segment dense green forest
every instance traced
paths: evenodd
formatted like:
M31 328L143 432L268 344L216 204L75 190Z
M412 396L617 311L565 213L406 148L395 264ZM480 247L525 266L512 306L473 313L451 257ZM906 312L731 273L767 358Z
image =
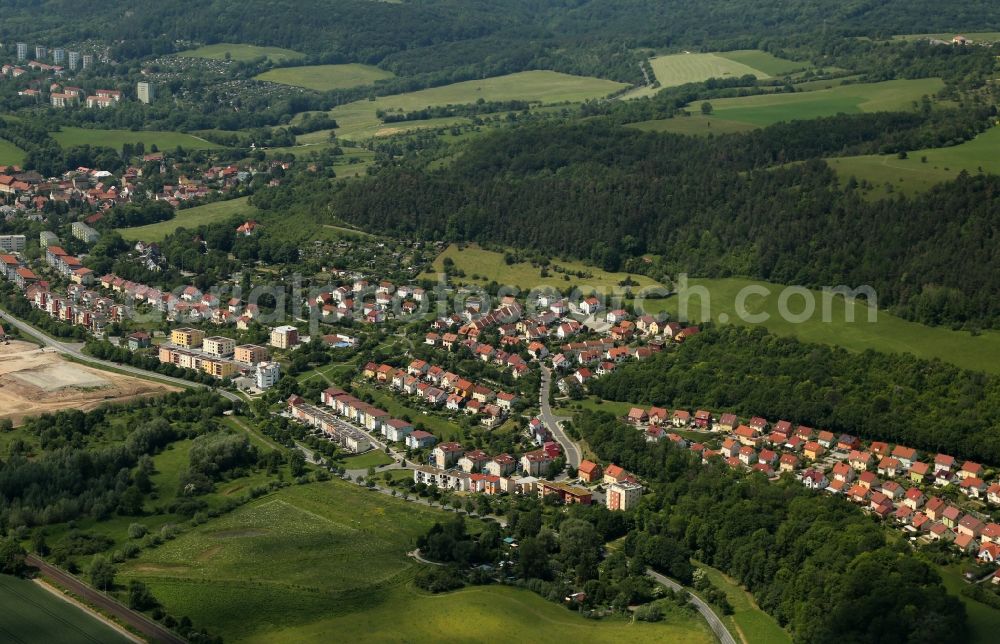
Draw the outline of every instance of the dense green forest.
M577 416L573 424L603 461L612 461L648 479L655 494L638 515L637 529L626 541L626 553L645 535L656 535L677 543L698 559L725 571L752 592L758 604L791 631L794 641L812 644L846 642L882 643L960 641L966 631L964 605L946 592L938 574L929 564L913 555L906 542L887 543L885 531L842 498L812 492L791 479L771 484L761 475L736 472L719 463L703 467L697 458L666 443L648 445L643 435L604 412L585 412Z
M315 61L379 63L399 74L411 75L449 70L453 73L499 73L535 67L554 67L634 81L641 79L634 47L765 46L771 41L812 43L821 38L854 35L873 36L958 29L983 30L1000 27L1000 7L985 0L967 0L949 5L947 13L931 0L852 1L832 4L818 0L793 0L778 7L768 0L749 0L737 3L720 0L629 0L610 3L604 0L436 0L387 3L364 0L305 0L280 2L216 0L198 4L144 0L126 2L119 0L93 5L65 0L16 0L6 3L0 39L56 43L97 38L115 43L111 54L123 59L173 51L177 40L247 43L285 47L305 52Z
M911 356L868 351L858 354L825 345L803 343L795 339L770 335L763 328L711 327L679 346L676 351L663 352L645 361L630 364L590 383L590 390L602 398L681 408L707 408L719 413L729 410L746 417L760 415L772 420L785 419L808 426L853 434L869 439L900 443L932 453L939 452L1000 465L1000 379L938 362L924 361Z
M983 128L993 112L986 109L965 112L852 115L774 125L759 132L701 138L643 133L598 121L573 124L534 124L485 134L447 166L431 171L414 162L388 167L365 181L344 184L337 190L316 190L316 178L305 173L275 189L258 191L253 203L272 212L328 213L360 227L396 235L432 239L485 241L589 260L609 270L641 271L663 280L682 272L697 276L746 276L805 286L870 285L877 291L880 306L927 324L995 326L1000 322L1000 262L990 239L998 224L997 194L1000 178L964 175L925 194L870 202L851 185L844 187L826 164L816 160L779 168L774 164L812 159L821 154L856 154L902 150L931 141L968 139ZM653 262L628 260L653 253Z

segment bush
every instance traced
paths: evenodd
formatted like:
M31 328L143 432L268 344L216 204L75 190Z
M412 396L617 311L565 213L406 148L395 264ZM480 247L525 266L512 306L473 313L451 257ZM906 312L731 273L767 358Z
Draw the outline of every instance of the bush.
M635 618L640 621L653 622L660 622L663 618L663 612L661 608L654 604L647 604L649 605L640 606L635 612Z
M144 537L148 532L148 528L144 524L136 523L131 523L128 529L128 537L131 539L138 539Z
M445 592L463 587L464 583L461 579L460 574L457 568L435 566L424 568L418 572L415 578L415 583L418 587L433 593Z

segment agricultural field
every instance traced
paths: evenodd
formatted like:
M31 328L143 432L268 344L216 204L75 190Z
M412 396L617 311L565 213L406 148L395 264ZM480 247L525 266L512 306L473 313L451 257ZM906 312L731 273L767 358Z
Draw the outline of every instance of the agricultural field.
M629 277L641 287L651 287L660 285L649 277L608 272L576 261L552 259L549 269L549 278L540 277L540 269L527 262L508 265L502 253L485 250L474 244L470 244L463 249L456 245L451 245L436 258L432 268L437 272L444 272L444 258L451 258L456 268L465 271L465 277L457 280L464 283L484 285L491 281L504 285L514 285L525 291L542 285L563 288L569 285L589 286L609 294L622 281ZM572 274L569 281L564 280L564 276L553 269L557 266L572 273L582 272L591 275L581 279Z
M546 104L581 101L605 96L624 87L624 84L597 78L576 76L550 71L528 71L503 76L463 82L396 95L379 97L374 101L363 100L336 107L329 114L338 121L337 136L355 140L431 127L444 127L469 121L465 118L457 117L399 123L383 124L376 116L376 110L408 112L434 106L469 104L481 99L488 101L522 100ZM322 142L329 138L329 130L303 134L297 140L299 144Z
M901 159L896 155L870 155L826 159L845 184L851 177L874 184L869 196L876 198L887 196L890 184L893 192L909 194L927 190L939 183L954 179L962 170L974 175L981 172L1000 174L1000 127L994 127L972 140L953 147L925 149L909 152L906 159Z
M142 131L95 129L71 127L62 127L60 131L51 134L62 147L87 145L110 147L120 151L125 143L143 143L148 153L154 145L161 150L174 149L179 146L190 150L221 148L222 146L193 135L179 132L159 131Z
M265 57L276 63L301 58L305 55L292 50L275 47L265 47L243 44L219 43L181 52L177 55L183 57L222 60L228 58L235 61L250 61L261 57Z
M364 85L369 85L377 81L394 77L393 73L371 65L352 63L324 65L288 67L269 70L255 77L256 80L266 81L320 91L351 88Z
M0 165L19 165L23 163L25 156L25 152L14 144L4 139L0 139Z
M779 58L761 50L738 50L729 52L709 53L686 53L657 56L648 59L656 79L661 84L659 88L641 87L629 92L621 97L626 99L650 96L658 92L660 88L669 87L704 81L710 78L736 78L749 74L763 80L811 67L808 63L801 63Z
M124 239L132 241L158 242L181 227L195 227L199 225L223 221L234 215L253 217L257 212L256 208L248 204L248 197L243 197L236 199L215 202L186 209L177 210L173 219L144 226L117 229Z
M693 115L688 117L680 116L674 118L653 120L633 123L627 126L647 132L670 133L687 135L704 136L744 132L756 129L754 125L742 122Z
M780 318L777 304L782 285L756 280L727 278L723 279L690 279L690 287L704 287L709 293L710 305L707 310L711 319L746 325L737 315L735 302L740 291L750 285L762 286L772 292L767 296L750 295L745 302L747 311L752 314L766 313L770 318L762 324L772 333L795 336L804 341L837 345L853 351L874 350L893 353L910 353L925 359L940 359L963 368L1000 374L1000 365L993 357L1000 354L1000 331L985 331L976 337L965 331L953 331L944 327L932 327L905 320L880 310L874 323L868 322L868 307L858 301L848 305L842 297L833 298L829 307L829 323L822 320L823 299L819 292L812 291L816 306L815 313L803 323L794 323ZM645 302L646 312L668 311L676 319L680 300L676 297ZM688 300L688 317L693 321L704 320L701 299L693 290ZM803 311L803 297L793 296L789 301L789 309L795 313ZM848 306L853 310L854 322L847 321Z
M791 638L787 631L781 628L777 621L758 607L752 596L734 580L715 568L696 562L696 567L702 571L715 587L722 589L733 609L733 615L722 617L731 633L738 634L747 643L767 642L769 644L791 644Z
M926 95L933 95L943 87L943 81L938 78L911 80L897 80L878 83L840 85L826 89L804 92L770 94L712 100L713 112L710 117L699 115L688 118L715 118L741 122L761 127L782 121L810 119L842 113L858 113L910 109L913 103Z
M207 624L226 641L257 642L283 642L319 640L448 641L487 640L522 636L537 641L565 641L565 633L581 632L607 639L629 637L644 641L711 642L708 631L696 618L665 624L630 625L623 621L590 622L529 592L505 587L480 587L438 596L424 594L409 583L418 564L406 556L416 537L447 514L336 480L286 488L197 528L123 566L120 579L143 579L172 614L189 616L196 624Z
M65 599L60 597L35 582L5 575L0 575L0 625L0 639L6 642L58 642L62 644L125 644L133 641L114 628Z

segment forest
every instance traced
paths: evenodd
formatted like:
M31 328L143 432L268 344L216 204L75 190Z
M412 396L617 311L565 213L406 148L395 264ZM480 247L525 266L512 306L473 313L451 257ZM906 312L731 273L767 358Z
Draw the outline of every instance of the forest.
M903 444L930 453L941 452L996 465L1000 464L1000 378L914 357L870 351L858 354L825 345L803 343L793 338L773 336L761 328L709 327L674 350L662 352L645 361L632 363L589 384L590 391L605 399L688 409L708 408L716 413L733 412L743 417L762 416L772 421L783 419L815 428L854 434L864 438Z
M573 424L603 461L615 462L652 484L626 548L641 535L657 535L691 552L695 558L728 573L751 592L759 605L790 631L795 642L814 644L848 642L876 643L960 641L967 630L964 604L947 593L936 570L914 554L904 542L887 542L885 530L843 499L810 491L795 481L768 482L762 475L736 472L718 462L704 467L698 458L667 443L647 444L643 435L605 412L582 412Z
M976 329L1000 325L1000 258L984 240L992 237L1000 212L996 205L1000 178L963 175L924 194L870 201L851 184L844 186L823 160L776 166L825 154L857 154L908 148L931 139L965 140L984 128L990 109L950 119L933 113L853 115L775 125L758 133L725 135L706 139L667 134L647 134L603 122L530 124L483 135L443 169L426 169L417 162L400 162L363 181L342 184L333 191L316 191L317 177L301 172L277 188L258 191L253 204L276 213L295 211L322 218L327 212L353 225L387 234L431 240L488 242L589 261L609 270L639 270L665 282L680 273L706 277L744 276L809 287L870 285L878 294L880 307L921 323ZM962 219L940 216L949 212L962 212Z
M172 1L115 1L92 5L64 0L16 0L6 3L0 40L63 42L96 38L115 43L111 52L115 58L128 59L173 52L179 41L243 43L284 47L307 53L309 62L362 62L378 64L400 75L449 74L470 78L535 68L550 68L635 82L640 81L639 57L629 49L714 46L725 48L766 47L772 40L802 44L848 36L880 36L975 27L983 31L1000 27L1000 7L985 0L969 0L950 6L946 14L931 0L892 0L876 3L860 0L832 4L818 0L791 0L776 12L770 0L748 0L737 4L723 0L631 0L622 3L599 0L554 0L540 3L527 0L433 0L425 2L382 3L365 0L303 0L292 5L256 0L218 0L197 4Z

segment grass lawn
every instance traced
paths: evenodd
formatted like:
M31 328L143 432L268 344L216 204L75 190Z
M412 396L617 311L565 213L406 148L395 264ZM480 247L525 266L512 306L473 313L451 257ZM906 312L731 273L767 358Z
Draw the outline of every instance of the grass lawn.
M459 281L471 284L477 283L471 276L476 275L481 276L478 281L481 285L493 280L502 285L513 285L525 290L545 285L561 288L571 285L588 286L604 292L609 292L630 275L623 273L613 273L575 261L553 259L549 268L549 277L545 278L540 277L540 269L526 262L510 265L506 264L502 253L482 249L473 243L461 249L456 245L451 245L436 258L433 267L435 271L443 272L443 263L445 258L450 258L455 262L455 267L463 270L466 276ZM589 273L592 277L580 278L570 275L570 281L564 280L564 274L553 271L552 266L558 266L568 271ZM639 275L631 275L632 280L642 286L658 286L657 282L647 277Z
M734 610L733 615L722 617L733 634L739 633L742 639L749 644L764 642L771 644L790 644L792 640L788 632L781 628L777 621L758 607L750 594L735 581L718 570L701 563L695 563L697 567L703 571L714 586L723 590Z
M937 78L912 80L897 80L878 83L840 85L826 89L804 92L770 94L712 100L713 118L742 122L763 127L777 122L802 119L810 119L842 113L856 113L910 109L913 103L925 95L933 95L943 87L943 81Z
M4 139L0 139L0 165L19 165L23 163L25 156L25 152L14 144Z
M961 590L966 584L957 568L937 566L937 568L942 577L943 582L949 593L960 599L966 605L967 615L967 621L970 631L968 640L969 644L991 644L997 641L997 634L1000 630L1000 611L962 595Z
M237 214L253 217L257 212L255 208L247 203L247 196L237 199L215 202L204 205L186 209L177 210L173 219L144 226L117 229L124 239L133 241L140 240L147 242L158 242L181 227L193 228L199 225L219 222Z
M754 125L747 123L703 116L699 113L688 117L679 116L674 118L646 121L629 124L628 126L647 132L667 132L679 134L708 136L714 134L738 133L756 129Z
M62 147L86 145L111 147L119 151L125 143L141 143L145 144L146 151L150 152L153 145L162 150L169 150L180 146L186 149L211 149L224 147L193 135L179 132L159 131L141 131L97 129L70 127L62 127L60 131L51 134Z
M690 279L690 287L705 287L710 295L709 315L713 320L743 324L736 312L737 294L748 285L759 285L772 291L768 296L751 295L745 302L747 312L754 314L767 313L770 317L764 324L771 332L782 335L793 335L804 341L838 345L853 351L873 350L897 353L911 353L923 358L937 358L964 368L1000 374L1000 364L994 358L1000 354L1000 331L986 331L978 336L941 327L932 327L901 319L884 311L878 311L876 323L868 322L867 307L857 302L849 304L854 310L854 322L847 322L847 304L843 298L834 298L829 306L829 323L822 320L823 299L820 293L813 291L816 306L814 314L803 323L794 323L780 318L777 303L782 286L762 281L737 278L720 279ZM677 318L679 301L677 297L648 301L644 307L647 312L667 311ZM704 319L700 297L693 290L688 305L688 317L695 322ZM797 295L790 298L788 308L793 313L803 312L803 298Z
M709 634L696 617L671 623L631 625L623 621L593 622L582 618L527 591L503 587L479 587L439 596L426 595L409 584L418 565L405 555L417 537L435 521L451 515L372 492L338 480L328 482L289 487L203 525L121 567L120 579L142 578L173 615L185 615L231 642L368 641L445 642L494 640L515 638L536 641L565 641L565 633L585 633L607 642L629 638L645 641L711 642Z
M338 463L345 468L350 470L361 469L366 469L370 467L377 467L393 463L393 459L381 451L376 449L360 455L346 458Z
M376 116L376 110L409 112L431 106L466 104L482 99L488 101L522 100L547 104L580 101L605 96L625 86L621 83L597 78L577 76L550 71L528 71L502 76L463 82L396 95L379 97L374 101L363 100L336 107L329 114L338 121L337 135L351 139L369 138L429 127L445 127L458 123L467 123L468 119L456 117L384 125ZM299 144L325 141L329 134L328 130L301 135L297 140Z
M421 410L407 405L394 395L368 385L355 383L354 388L355 395L359 396L365 393L370 393L373 397L376 406L388 412L395 418L409 417L414 425L423 424L425 430L435 435L440 442L456 440L462 440L462 433L460 427L446 418L430 412L425 413Z
M219 43L181 52L177 55L183 57L223 60L227 58L227 52L230 59L237 61L250 61L264 56L277 63L299 58L303 58L304 54L292 50L275 47L264 47L245 44Z
M888 195L886 184L891 184L894 191L910 194L926 190L936 184L953 179L963 170L973 174L983 172L1000 174L1000 127L993 127L972 140L953 147L926 149L909 152L906 159L900 159L895 155L870 155L827 159L828 163L840 176L845 184L852 176L860 180L866 179L874 185L870 195L873 199Z
M0 625L0 640L7 642L58 642L62 644L86 644L103 643L110 644L129 643L129 639L76 606L61 599L32 581L4 575L0 575Z
M256 80L267 81L321 91L350 88L371 84L376 81L394 77L393 73L371 65L352 63L348 64L337 64L293 67L273 69L256 76Z

